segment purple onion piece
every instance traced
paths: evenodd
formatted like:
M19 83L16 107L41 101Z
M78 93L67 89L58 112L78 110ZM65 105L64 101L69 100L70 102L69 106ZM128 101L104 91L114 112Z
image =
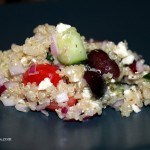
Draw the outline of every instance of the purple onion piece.
M29 69L28 74L31 75L38 74L40 72L37 72L36 67L36 65L34 63Z
M68 110L68 108L67 107L63 107L61 110L61 111L63 114L67 114Z
M3 86L0 86L0 95L7 89L5 85L1 85Z
M125 100L122 99L118 100L110 106L114 108L117 110L118 110L120 106L125 102L123 101Z

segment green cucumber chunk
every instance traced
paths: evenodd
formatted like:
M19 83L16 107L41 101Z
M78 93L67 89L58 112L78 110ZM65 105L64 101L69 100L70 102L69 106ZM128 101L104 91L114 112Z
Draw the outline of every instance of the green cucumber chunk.
M76 28L72 27L70 27L70 28L60 33L58 33L57 38L57 44L59 51L58 59L62 64L66 65L70 65L78 63L87 59L87 55L86 50L84 47L83 42L80 35L77 31Z

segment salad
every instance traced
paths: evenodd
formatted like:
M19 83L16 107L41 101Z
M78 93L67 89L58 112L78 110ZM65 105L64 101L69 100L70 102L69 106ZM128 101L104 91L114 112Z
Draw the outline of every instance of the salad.
M84 121L96 115L102 115L102 112L105 108L110 107L120 112L122 116L128 117L132 112L139 113L144 105L146 106L150 104L150 67L144 63L142 56L130 50L126 41L122 41L117 44L110 41L95 41L92 39L88 40L79 34L76 28L66 24L60 23L55 26L47 24L40 25L34 29L34 36L26 39L23 45L12 44L11 48L6 51L0 51L0 101L6 106L14 106L17 110L22 112L35 111L41 112L47 116L51 115L51 111L55 111L61 119L66 120Z

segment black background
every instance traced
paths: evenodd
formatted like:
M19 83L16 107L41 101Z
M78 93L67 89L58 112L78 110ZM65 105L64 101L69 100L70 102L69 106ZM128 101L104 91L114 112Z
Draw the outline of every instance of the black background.
M145 0L141 1L137 0L116 0L112 1L104 0L77 0L75 1L63 0L61 1L54 1L45 3L13 4L4 5L0 6L0 49L5 50L10 48L12 43L23 44L25 39L33 35L33 30L37 25L47 23L55 25L60 22L66 23L76 27L80 33L88 39L93 38L97 40L110 40L116 43L123 40L127 40L130 49L139 53L142 54L145 59L147 64L150 64L150 44L149 40L150 30L150 6L149 2ZM15 150L33 149L40 150L62 150L89 150L112 149L129 149L133 150L142 149L150 149L150 107L143 108L139 114L131 114L131 117L127 118L122 118L119 113L109 108L103 111L103 115L99 117L96 117L92 120L84 123L74 122L65 122L57 118L54 112L48 118L37 112L20 113L13 108L4 107L1 103L0 106L0 138L8 137L13 139L11 142L0 142L0 149Z
M76 27L80 33L88 38L94 38L98 40L111 40L115 42L122 40L127 40L130 48L134 50L139 52L146 51L150 48L149 44L150 24L150 8L149 10L150 5L148 0L142 0L144 1L136 0L115 0L111 1L105 0L78 0L74 1L66 0L60 1L54 1L45 3L17 4L11 4L0 7L0 19L1 17L0 26L0 49L8 49L13 42L20 44L24 42L25 38L32 35L32 31L37 25L47 23L55 25L60 22L71 24L71 25Z

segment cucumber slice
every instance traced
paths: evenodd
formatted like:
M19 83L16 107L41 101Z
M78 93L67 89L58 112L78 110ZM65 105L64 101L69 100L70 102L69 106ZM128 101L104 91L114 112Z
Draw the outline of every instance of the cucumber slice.
M58 59L62 64L66 65L70 65L78 63L87 59L87 55L86 50L84 47L82 40L79 33L77 32L76 28L72 27L69 28L62 32L57 34L56 38L57 44L59 50Z

